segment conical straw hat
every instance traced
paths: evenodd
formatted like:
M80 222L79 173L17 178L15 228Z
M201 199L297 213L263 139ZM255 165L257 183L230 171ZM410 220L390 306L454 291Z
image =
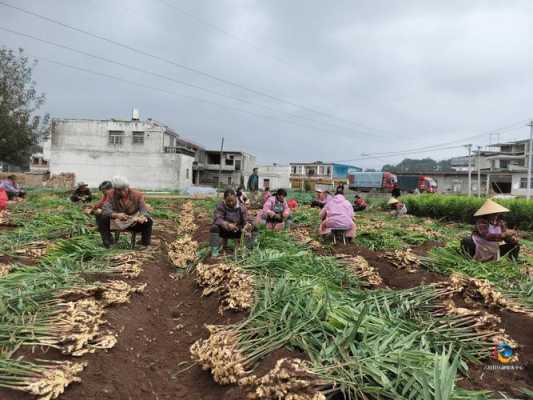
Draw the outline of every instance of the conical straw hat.
M399 203L399 199L398 201L397 199L393 197L388 201L388 205L390 205L394 204Z
M476 216L481 216L493 214L509 212L510 210L489 199L487 199L480 209L473 215Z

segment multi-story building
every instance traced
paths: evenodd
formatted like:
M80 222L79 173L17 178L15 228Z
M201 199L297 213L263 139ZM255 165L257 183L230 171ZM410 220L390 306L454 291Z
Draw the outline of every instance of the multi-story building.
M196 159L194 163L194 176L193 183L197 185L204 185L224 188L229 187L236 188L241 185L245 186L256 165L256 157L246 152L238 151L225 151L221 152L216 150L199 150L196 155Z
M363 170L356 166L345 164L316 161L311 163L290 163L291 171L290 179L292 188L303 189L307 186L313 189L317 187L326 188L332 188L341 183L346 184L348 175L352 171L359 172Z
M53 120L50 129L49 144L44 144L45 150L49 145L48 158L36 157L38 163L47 162L50 174L74 173L77 181L83 181L94 187L116 175L126 176L133 187L155 190L168 189L184 189L192 184L193 165L195 154L199 150L198 146L182 138L175 132L166 126L151 119L141 121L138 117L138 113L134 113L132 120L119 120L57 119Z

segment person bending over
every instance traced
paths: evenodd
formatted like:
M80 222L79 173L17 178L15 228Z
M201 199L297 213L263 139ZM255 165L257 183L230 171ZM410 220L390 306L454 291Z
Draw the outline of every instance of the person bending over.
M126 178L117 176L112 179L113 190L112 195L109 196L103 205L101 215L98 219L98 228L100 232L104 246L108 248L113 244L113 238L110 231L122 231L127 230L141 233L141 242L143 246L150 246L151 240L153 221L149 215L144 202L144 193L131 189Z

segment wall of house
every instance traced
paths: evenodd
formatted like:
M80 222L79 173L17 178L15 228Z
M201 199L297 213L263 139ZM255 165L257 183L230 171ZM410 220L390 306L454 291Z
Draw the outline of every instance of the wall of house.
M165 128L148 121L101 121L79 120L59 120L54 123L51 135L51 143L49 167L52 174L67 172L75 173L77 181L83 181L94 187L98 186L103 180L109 179L115 175L122 175L128 178L132 186L143 189L159 190L164 189L184 189L192 184L192 165L194 158L188 155L171 153L163 153L163 147L168 137L164 132ZM109 144L109 131L123 131L122 144ZM133 143L133 131L138 132L144 132L144 143L140 144Z
M516 173L512 175L512 186L511 193L512 195L521 196L526 196L527 194L527 173L519 174ZM533 188L533 183L532 185L532 190Z
M437 182L438 188L438 193L461 194L468 194L468 175L439 175L431 177ZM477 193L477 175L472 173L472 193ZM484 195L486 191L486 176L482 174L481 185L481 191Z
M270 166L258 166L259 184L260 190L265 189L265 180L269 180L269 189L277 189L282 188L287 189L291 187L290 178L290 172L291 170L289 166L268 165Z

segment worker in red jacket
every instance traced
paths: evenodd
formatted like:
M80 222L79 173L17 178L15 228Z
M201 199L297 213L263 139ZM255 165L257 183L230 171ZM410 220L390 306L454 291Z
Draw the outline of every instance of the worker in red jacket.
M2 212L6 210L7 208L8 200L8 196L6 191L2 188L0 188L0 212Z

